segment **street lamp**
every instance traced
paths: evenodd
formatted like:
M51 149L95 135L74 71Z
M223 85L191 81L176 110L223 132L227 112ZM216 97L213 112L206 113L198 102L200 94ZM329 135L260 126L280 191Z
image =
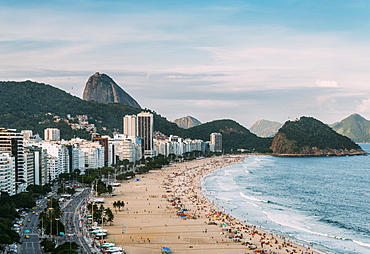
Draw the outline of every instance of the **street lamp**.
M52 234L52 212L53 208L51 207L47 208L49 209L49 213L50 225L50 238L52 242L52 237L53 239Z
M59 222L60 218L55 218L55 220L57 225L57 238L56 236L57 246L58 246L59 231L59 227L58 226L59 226Z

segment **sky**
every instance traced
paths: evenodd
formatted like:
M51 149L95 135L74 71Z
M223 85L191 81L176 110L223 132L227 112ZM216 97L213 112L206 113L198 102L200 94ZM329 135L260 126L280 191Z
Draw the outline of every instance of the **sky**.
M148 108L171 120L190 115L203 122L221 119L233 119L248 128L257 120L264 119L281 123L302 116L311 116L329 124L339 121L356 112L369 120L370 118L370 2L365 0L315 0L237 0L187 1L169 0L165 1L127 0L32 0L0 1L0 80L24 81L31 80L52 85L81 98L87 79L96 72L106 73L144 108Z

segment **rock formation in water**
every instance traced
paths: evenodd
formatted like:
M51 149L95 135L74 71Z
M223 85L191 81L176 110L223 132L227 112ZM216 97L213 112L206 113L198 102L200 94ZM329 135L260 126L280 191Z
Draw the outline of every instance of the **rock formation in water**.
M317 120L311 117L302 117L294 121L287 121L274 137L272 142L271 149L274 155L285 156L334 156L367 154L360 147L348 138L337 133L328 126Z

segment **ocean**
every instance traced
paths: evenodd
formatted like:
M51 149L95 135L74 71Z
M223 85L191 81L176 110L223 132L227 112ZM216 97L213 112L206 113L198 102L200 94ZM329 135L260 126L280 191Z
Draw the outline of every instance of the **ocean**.
M264 228L273 233L288 237L296 241L327 253L347 254L352 253L370 253L370 156L320 157L303 157L299 158L266 156L247 156L243 162L213 171L202 180L203 194L219 207L240 220ZM370 152L370 144L360 144L363 149Z

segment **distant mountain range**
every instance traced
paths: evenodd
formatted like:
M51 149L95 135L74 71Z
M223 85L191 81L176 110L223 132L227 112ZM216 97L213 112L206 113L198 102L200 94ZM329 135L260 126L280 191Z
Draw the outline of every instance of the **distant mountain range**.
M22 130L33 130L35 134L39 133L42 138L44 128L54 127L61 129L61 139L69 139L76 137L90 139L91 132L81 129L71 129L76 115L87 115L89 124L93 124L97 132L104 135L111 135L116 132L122 133L122 118L126 115L138 114L142 109L118 103L109 103L109 104L83 100L64 91L49 85L28 81L20 82L8 81L0 83L0 127ZM223 145L225 152L238 149L260 152L271 152L272 138L265 138L259 137L235 121L227 119L212 121L191 127L195 122L186 124L191 128L185 129L181 128L155 112L152 112L154 116L154 130L159 131L166 135L177 135L184 138L201 139L208 142L211 132L219 132L223 134ZM369 132L369 122L365 119L358 115L354 115L333 126L346 135L353 134L358 137L360 133ZM259 122L256 126L264 126L265 129L271 128L267 133L271 133L273 124L278 128L276 123L270 124L265 120ZM359 140L363 142L370 140L368 136L364 136Z
M201 122L195 118L191 116L188 116L184 117L177 119L172 122L176 123L180 128L186 129L190 129L188 128L194 127L201 124Z
M333 124L329 124L330 127L338 133L345 136L349 138L353 141L359 143L370 143L370 121L358 114L353 114L339 122ZM265 120L258 120L250 127L250 131L260 137L273 137L283 125L283 124L276 122Z
M250 131L260 137L272 137L278 132L279 128L281 128L283 124L279 123L280 122L275 122L262 119L255 122L249 129Z
M365 119L365 118L358 114L353 114L339 122L330 125L333 129L334 130L340 134L341 134L348 137L352 140L359 143L364 142L370 142L370 121Z

